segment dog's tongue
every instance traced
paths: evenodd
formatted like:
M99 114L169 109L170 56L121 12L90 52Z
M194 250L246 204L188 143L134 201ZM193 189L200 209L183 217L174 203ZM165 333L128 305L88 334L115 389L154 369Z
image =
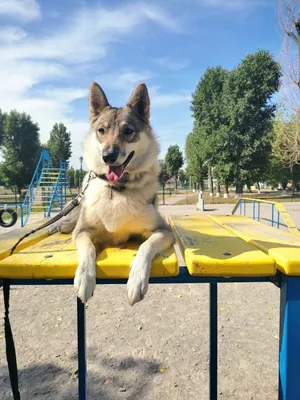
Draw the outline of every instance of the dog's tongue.
M119 165L121 166L112 167L108 167L106 174L107 179L112 182L116 182L122 177L123 171L124 170L123 165Z

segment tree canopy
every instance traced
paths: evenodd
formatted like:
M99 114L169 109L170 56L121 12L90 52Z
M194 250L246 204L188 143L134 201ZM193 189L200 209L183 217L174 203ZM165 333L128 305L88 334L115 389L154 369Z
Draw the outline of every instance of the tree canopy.
M176 189L177 187L177 182L178 174L180 169L183 165L183 158L182 153L178 145L171 145L169 147L165 158L166 168L167 171L172 177L175 176L176 182Z
M40 150L39 129L37 124L33 122L30 116L25 113L21 113L14 110L9 113L4 115L3 122L3 135L2 146L1 148L4 160L1 164L1 172L3 183L7 186L16 187L19 193L21 193L21 189L30 183L33 173L40 155Z
M231 71L227 71L221 67L208 68L200 80L195 91L192 96L192 109L194 120L194 129L193 133L198 139L193 138L193 144L187 154L187 159L197 159L213 168L214 175L223 185L236 184L239 192L244 183L253 183L263 178L268 168L268 157L271 153L271 141L272 121L275 111L275 106L271 101L273 94L279 89L280 70L279 65L268 51L260 50L253 54L247 55L237 67ZM189 135L186 145L186 150L189 146L188 141L192 139Z
M72 155L71 146L72 146L71 139L71 134L67 130L66 126L61 123L56 123L53 127L50 133L50 137L48 141L46 146L50 154L53 166L54 167L59 167L60 161L68 161Z

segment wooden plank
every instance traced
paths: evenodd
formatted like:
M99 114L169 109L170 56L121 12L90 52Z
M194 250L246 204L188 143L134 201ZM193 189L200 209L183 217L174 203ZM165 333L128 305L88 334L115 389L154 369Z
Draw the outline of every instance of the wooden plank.
M267 254L275 260L277 269L287 275L296 276L300 276L300 237L281 230L277 229L243 216L237 215L232 215L228 216L211 216L212 219L231 232L237 235L248 243L253 245Z
M169 221L177 236L180 248L184 257L190 274L197 276L220 276L224 277L241 276L270 276L275 274L275 264L273 259L216 223L209 216L198 215L182 216L173 216L169 217Z
M57 233L5 259L0 262L0 277L5 278L40 278L45 279L66 278L73 278L78 264L77 252L72 240L71 235ZM139 243L129 243L120 247L109 247L104 249L98 256L96 266L97 278L128 278L130 265L139 247ZM179 272L178 261L173 247L159 255L153 260L151 274L152 277L176 276Z

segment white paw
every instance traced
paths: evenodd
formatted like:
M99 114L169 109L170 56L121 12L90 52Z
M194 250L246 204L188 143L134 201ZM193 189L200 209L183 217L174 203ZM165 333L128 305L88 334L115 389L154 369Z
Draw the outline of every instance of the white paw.
M85 268L84 266L80 265L79 265L76 271L75 277L74 280L74 286L76 295L78 296L83 303L86 303L92 296L94 292L96 284L96 279L95 272L91 272L91 268Z
M151 262L149 262L143 254L138 252L132 263L130 267L130 272L127 284L128 298L129 304L133 306L136 303L143 299L148 290L149 277L150 273L151 266Z

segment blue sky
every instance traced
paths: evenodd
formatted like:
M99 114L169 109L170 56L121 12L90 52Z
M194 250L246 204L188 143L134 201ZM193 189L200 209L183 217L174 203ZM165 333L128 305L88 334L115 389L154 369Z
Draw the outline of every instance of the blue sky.
M5 111L12 109L28 112L40 127L42 142L46 141L54 122L64 122L72 133L73 153L71 164L78 168L84 138L88 131L87 93L90 82L95 80L102 86L111 104L115 106L124 105L135 85L143 80L147 84L152 102L151 121L161 146L161 156L165 155L168 145L178 143L183 151L186 137L192 127L190 108L191 93L207 67L219 65L230 69L236 66L246 54L254 52L260 48L270 50L278 59L281 45L281 38L276 19L276 0L154 0L150 1L94 0L0 0L0 107Z

